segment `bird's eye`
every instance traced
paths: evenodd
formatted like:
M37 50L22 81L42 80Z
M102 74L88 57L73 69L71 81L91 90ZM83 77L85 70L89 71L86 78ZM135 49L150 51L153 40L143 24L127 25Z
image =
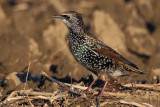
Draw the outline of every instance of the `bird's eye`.
M62 16L66 19L69 19L70 17L66 15L64 15Z

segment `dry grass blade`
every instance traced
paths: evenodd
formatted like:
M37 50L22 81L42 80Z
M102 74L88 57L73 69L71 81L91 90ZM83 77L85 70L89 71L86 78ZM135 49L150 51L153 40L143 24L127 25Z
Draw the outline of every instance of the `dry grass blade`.
M156 91L160 91L160 84L135 84L134 86L130 84L124 84L126 85L122 85L125 87L131 88L135 87L133 88L146 89Z
M132 102L121 100L118 102L125 104L132 105L138 107L147 107L143 105L135 102Z
M54 100L62 97L66 95L67 94L61 93L60 93L57 91L56 91L53 93L40 92L36 92L31 90L18 90L20 91L15 91L10 94L10 96L9 96L2 102L1 101L1 105L3 103L4 104L8 104L17 103L17 104L21 102L21 103L24 102L29 102L33 100L38 99L48 100L52 103ZM28 95L29 96L24 96L24 95ZM33 105L31 102L30 105Z
M83 90L86 90L88 87L81 86L72 84L72 85L68 83L63 83L67 86L71 86L69 87L73 86L71 87L75 88Z
M28 66L27 74L25 83L24 87L24 91L25 90L27 82L28 76L30 69L31 64L31 60L30 59Z
M130 101L120 100L116 101L107 101L103 102L100 106L104 107L108 104L117 103L126 104L130 106L143 107L154 107L152 105L148 104L143 104L145 103L141 104L136 102L131 101L133 102Z
M117 93L111 92L103 92L103 96L113 96L117 98L120 98L128 96L129 95L125 93L115 92Z

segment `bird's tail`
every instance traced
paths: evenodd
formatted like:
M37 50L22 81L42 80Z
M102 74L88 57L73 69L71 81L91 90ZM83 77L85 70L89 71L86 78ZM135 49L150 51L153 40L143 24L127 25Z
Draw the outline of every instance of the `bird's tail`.
M146 74L143 72L138 68L133 67L129 65L124 65L126 66L123 66L125 70L132 72L134 72L140 74Z

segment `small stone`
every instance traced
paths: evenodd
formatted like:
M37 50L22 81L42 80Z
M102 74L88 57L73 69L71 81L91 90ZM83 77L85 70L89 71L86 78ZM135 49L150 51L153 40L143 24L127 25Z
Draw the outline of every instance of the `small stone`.
M153 76L153 81L154 83L158 83L160 78L160 67L159 66L154 68L151 70L151 72Z
M12 72L14 73L10 73L6 78L7 82L10 81L14 82L12 83L14 84L7 84L10 85L15 85L15 87L19 86L21 83L20 79L17 77L17 72Z
M157 76L153 76L153 83L155 84L159 83L159 77Z

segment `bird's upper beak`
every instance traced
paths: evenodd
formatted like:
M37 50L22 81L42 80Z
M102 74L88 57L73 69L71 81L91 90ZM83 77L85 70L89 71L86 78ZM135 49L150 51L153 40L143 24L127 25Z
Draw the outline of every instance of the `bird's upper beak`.
M54 18L63 19L64 18L63 15L53 15L51 16L50 17L50 18Z

